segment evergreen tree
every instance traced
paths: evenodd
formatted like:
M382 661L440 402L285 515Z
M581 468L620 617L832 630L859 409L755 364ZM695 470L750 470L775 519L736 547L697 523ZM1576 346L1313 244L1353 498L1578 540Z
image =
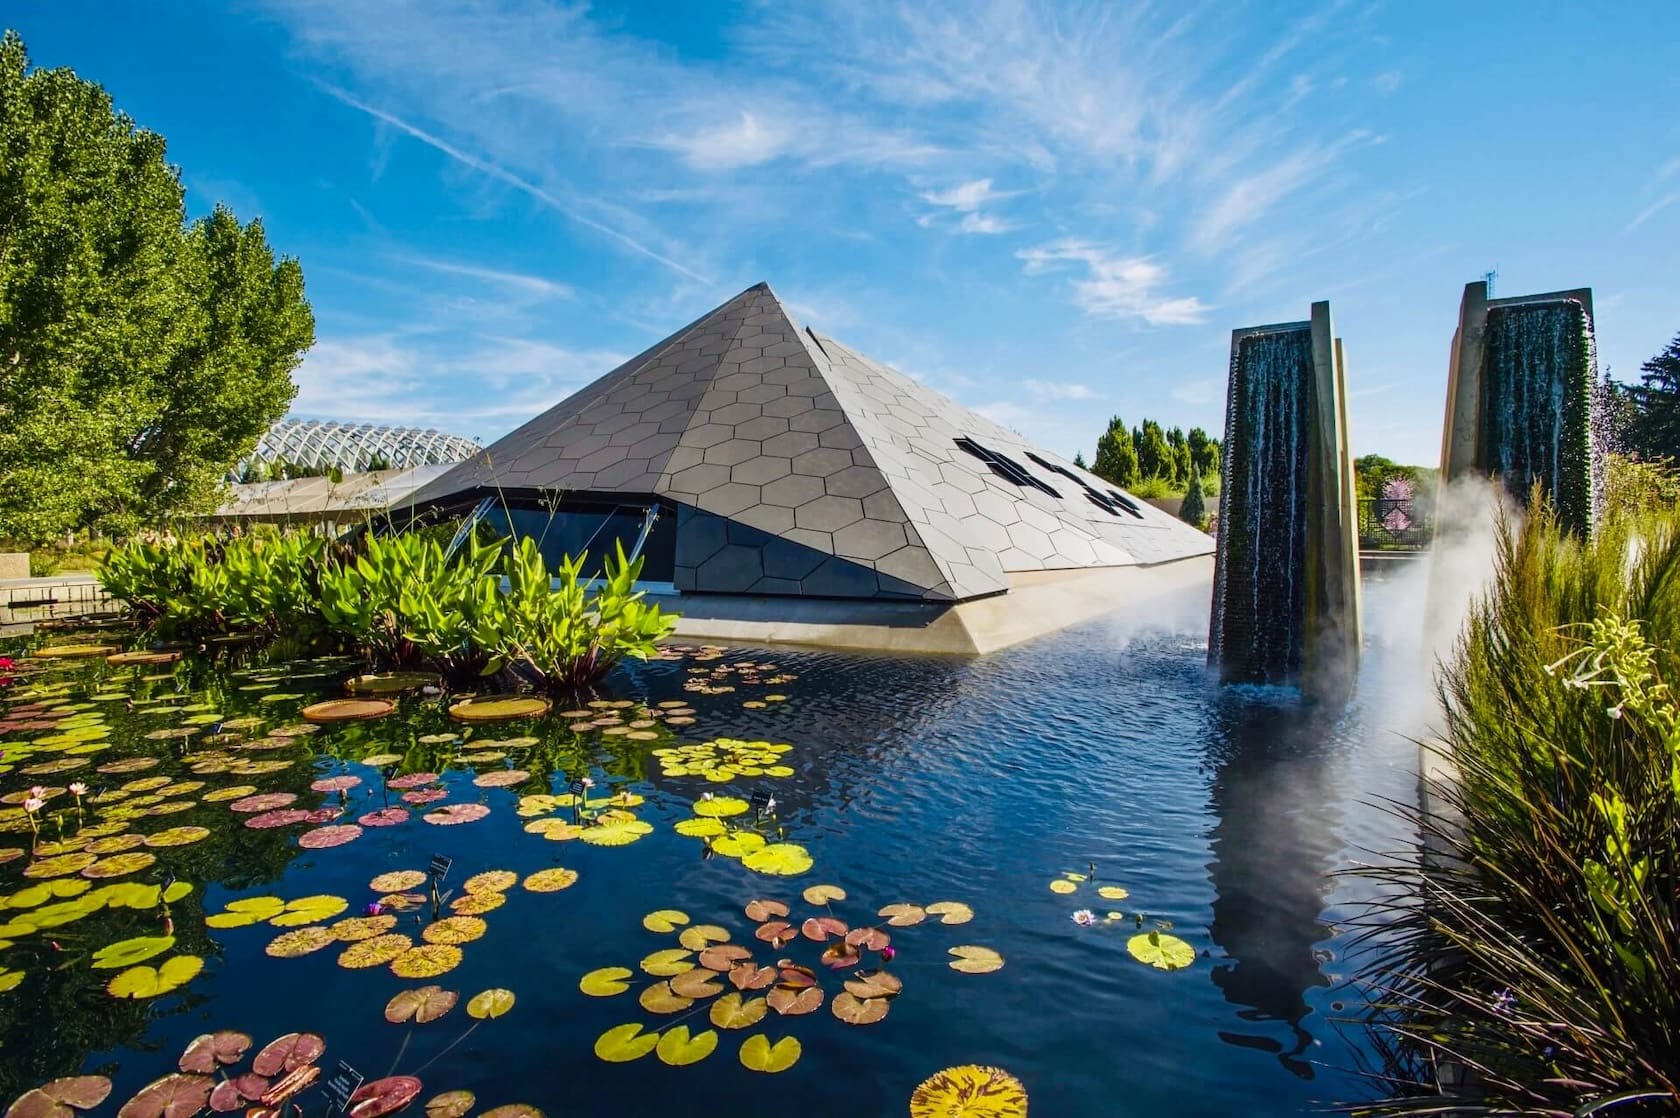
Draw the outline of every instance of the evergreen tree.
M1111 417L1107 430L1098 440L1094 463L1090 471L1104 480L1123 488L1135 484L1139 475L1139 461L1131 434L1119 416Z
M1088 469L1087 463L1083 456L1082 452L1076 452L1072 463L1078 468L1082 470Z
M1205 502L1200 479L1200 471L1192 467L1188 479L1187 491L1178 513L1181 520L1198 528L1202 528L1205 524L1207 517Z
M7 31L0 46L0 536L32 544L86 527L122 532L175 514L212 508L224 476L286 409L296 390L289 376L313 340L313 321L296 261L275 259L259 221L243 225L224 207L189 225L179 172L166 161L164 140L115 110L106 91L67 69L31 70L22 39Z
M1662 352L1646 361L1641 368L1641 384L1628 388L1636 410L1631 426L1630 438L1632 449L1645 458L1680 458L1680 334L1676 336Z
M1191 455L1191 463L1195 470L1203 475L1219 472L1220 466L1218 441L1209 437L1201 427L1193 427L1188 431L1186 439Z
M1173 478L1174 462L1173 452L1159 423L1153 420L1145 419L1136 433L1136 450L1139 475L1144 478L1160 478L1171 482Z
M1175 486L1188 484L1192 465L1191 456L1185 434L1181 428L1174 427L1166 431L1166 440L1171 451L1170 464L1171 472L1167 479Z

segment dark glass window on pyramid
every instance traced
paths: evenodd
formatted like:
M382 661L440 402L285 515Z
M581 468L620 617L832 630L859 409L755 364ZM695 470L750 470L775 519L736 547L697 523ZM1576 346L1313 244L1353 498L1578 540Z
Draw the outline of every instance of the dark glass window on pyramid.
M1021 464L1001 453L987 448L967 437L959 437L953 441L961 449L985 462L993 472L1018 486L1034 488L1060 500L1059 492L1027 471Z

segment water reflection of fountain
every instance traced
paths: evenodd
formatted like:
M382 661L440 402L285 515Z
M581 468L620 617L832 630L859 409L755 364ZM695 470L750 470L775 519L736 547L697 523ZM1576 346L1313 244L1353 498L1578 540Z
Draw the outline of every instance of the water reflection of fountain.
M1226 1043L1274 1053L1285 1068L1303 1079L1312 1078L1315 1069L1306 1057L1315 1040L1304 1023L1311 1011L1305 996L1309 988L1329 986L1314 948L1333 933L1322 917L1341 843L1336 832L1342 818L1336 804L1337 711L1247 689L1228 689L1221 698L1209 752L1211 809L1218 819L1209 837L1215 859L1208 865L1216 896L1212 904L1211 937L1227 957L1215 965L1213 980L1228 1001L1240 1007L1237 1017L1256 1026L1252 1031L1220 1031ZM1290 1034L1285 1042L1266 1023L1280 1023Z

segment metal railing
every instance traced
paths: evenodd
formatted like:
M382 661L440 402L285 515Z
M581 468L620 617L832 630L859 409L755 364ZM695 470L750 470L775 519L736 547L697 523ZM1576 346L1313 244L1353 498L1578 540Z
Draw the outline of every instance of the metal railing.
M1433 525L1427 512L1415 498L1378 498L1361 498L1358 503L1358 534L1361 549L1411 551L1428 549L1433 537Z

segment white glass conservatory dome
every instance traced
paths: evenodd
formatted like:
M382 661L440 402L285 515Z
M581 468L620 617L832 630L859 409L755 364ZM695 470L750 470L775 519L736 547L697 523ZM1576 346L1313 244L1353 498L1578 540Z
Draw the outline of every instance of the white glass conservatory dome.
M396 469L465 461L482 448L472 440L431 429L341 423L328 421L284 419L274 425L259 441L253 453L233 471L236 477L248 462L272 463L279 461L313 470L338 469L346 473L361 472L373 464Z

